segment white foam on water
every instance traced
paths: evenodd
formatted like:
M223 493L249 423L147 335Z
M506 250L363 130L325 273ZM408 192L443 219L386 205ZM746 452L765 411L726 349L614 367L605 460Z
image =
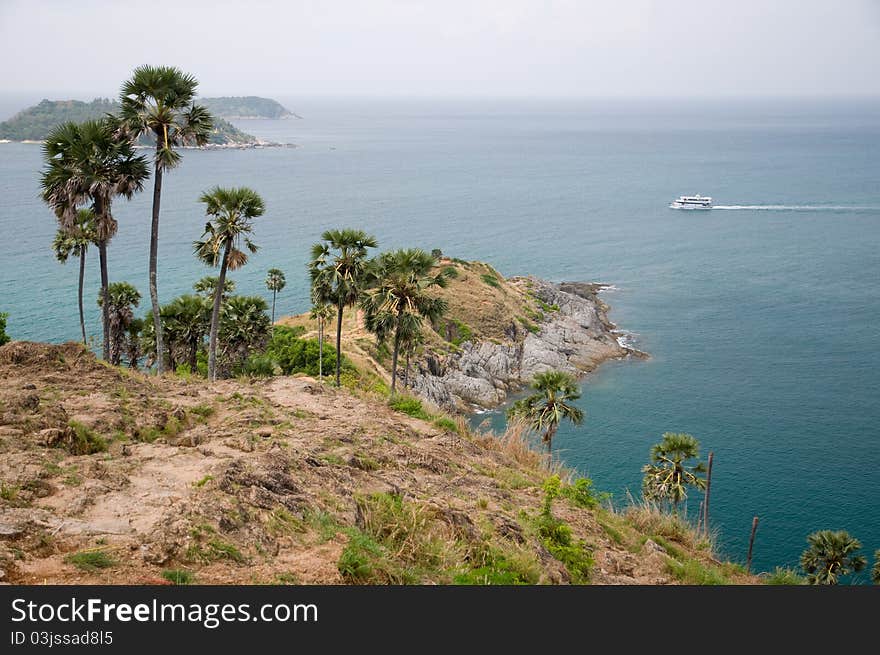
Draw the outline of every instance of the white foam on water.
M616 335L617 344L623 348L629 348L634 349L637 338L639 335L636 333L623 330L613 330L612 334Z
M880 211L880 206L824 205L714 205L712 209L725 210L752 210L775 211L876 211Z

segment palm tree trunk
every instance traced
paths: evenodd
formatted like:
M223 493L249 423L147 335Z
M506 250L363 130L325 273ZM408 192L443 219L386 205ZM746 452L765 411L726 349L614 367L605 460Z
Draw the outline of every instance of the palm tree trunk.
M325 321L322 317L319 320L319 380L323 382L323 353L324 331L324 325Z
M110 342L109 319L109 304L107 295L109 283L108 279L107 258L107 248L106 239L98 242L101 282L101 298L103 343L102 356L105 361L110 361Z
M544 436L544 440L547 446L547 451L550 455L552 451L552 440L555 435L558 426L555 424L551 424L547 430Z
M397 316L395 330L392 359L392 370L391 391L392 395L396 393L397 368L400 340L400 329L402 313L399 311Z
M341 332L343 312L343 304L341 300L337 304L337 309L338 313L337 318L336 349L336 355L335 378L337 387L341 386L340 378L341 366Z
M197 359L198 341L193 340L190 346L189 361L190 372L195 374L197 367Z
M80 256L79 280L78 291L78 302L80 323L82 335L83 343L85 346L87 344L87 340L84 319L83 297L84 277L85 269L86 249L82 249Z
M406 353L406 357L404 379L404 386L408 388L409 387L410 365L411 349L407 347Z
M162 181L163 172L159 162L160 143L157 136L156 155L156 160L154 172L154 183L149 260L149 290L153 314L155 333L155 341L157 357L157 374L161 374L164 369L164 343L157 287L157 264L159 217Z
M210 330L208 366L208 374L209 380L216 381L216 348L222 292L225 282L231 243L227 242L224 252L217 286L215 291Z
M275 319L275 308L276 294L277 292L273 289L272 311L272 324L274 327Z

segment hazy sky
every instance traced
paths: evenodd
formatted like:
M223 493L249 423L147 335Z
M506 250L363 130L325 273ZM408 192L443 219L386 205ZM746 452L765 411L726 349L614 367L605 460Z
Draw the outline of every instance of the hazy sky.
M69 95L116 95L120 83L138 63L174 64L198 76L203 94L330 95L493 95L538 96L797 95L880 94L880 0L286 0L195 1L141 0L0 0L0 89L7 93Z

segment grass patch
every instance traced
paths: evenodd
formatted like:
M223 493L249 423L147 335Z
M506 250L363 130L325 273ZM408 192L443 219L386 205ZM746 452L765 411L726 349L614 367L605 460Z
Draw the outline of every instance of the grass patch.
M0 499L10 503L14 503L17 499L19 491L19 487L15 485L7 485L4 483L0 483Z
M667 561L665 568L666 571L685 584L692 585L723 585L730 584L729 580L721 571L714 567L705 565L697 560L692 559L688 559L683 562L671 559Z
M502 555L498 555L491 558L490 562L485 565L457 575L453 578L453 583L457 585L522 585L535 584L539 578L534 567L523 567L521 562L513 561Z
M81 570L89 572L93 572L114 566L115 562L105 551L99 550L91 550L72 553L64 557L65 562L72 565Z
M328 541L336 536L340 529L337 519L331 514L325 511L311 511L306 514L305 519L306 525L317 533L321 543Z
M74 455L86 455L107 451L107 443L102 437L89 427L75 420L71 420L68 424L71 431L70 437L67 443L67 450Z
M282 506L272 511L267 522L267 531L274 536L278 536L304 532L306 528L304 522L295 516Z
M448 417L443 416L439 416L434 419L433 424L440 429L452 432L458 432L458 426L455 421Z
M764 580L764 584L771 585L806 585L806 579L796 571L789 568L777 567L772 573L766 574Z
M170 569L162 571L161 577L175 585L189 585L195 583L195 576L193 572L185 569Z
M202 403L189 408L188 411L199 418L200 422L204 422L214 414L216 410L213 406L205 403Z
M498 279L494 275L486 273L487 274L481 274L481 278L483 282L490 286L494 288L500 288L500 283Z
M204 487L206 484L214 479L213 475L208 474L201 479L193 483L193 486L199 488Z
M528 319L521 316L517 318L525 328L525 329L532 333L537 333L540 331L540 327Z
M356 468L368 472L379 470L382 466L376 460L366 455L358 454L352 457L349 463Z
M394 410L408 415L414 418L426 420L430 420L430 415L424 409L420 400L412 396L400 394L391 398L388 403L389 407Z
M599 505L602 498L601 494L597 494L593 488L593 481L588 478L579 478L569 485L562 485L560 489L560 495L568 500L576 507L588 509L594 508Z

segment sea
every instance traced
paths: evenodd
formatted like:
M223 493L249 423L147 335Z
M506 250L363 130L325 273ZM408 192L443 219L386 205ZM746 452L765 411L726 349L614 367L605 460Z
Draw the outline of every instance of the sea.
M160 235L159 291L163 302L190 290L194 281L210 272L191 253L206 221L198 196L215 185L252 187L264 197L268 211L256 221L254 239L262 248L233 278L243 293L268 295L264 283L267 268L283 268L289 284L278 296L278 314L299 313L309 308L306 266L309 248L326 228L351 226L376 234L382 248L416 246L489 262L505 275L533 275L556 281L594 281L612 285L603 296L624 339L651 359L608 362L583 380L583 426L563 425L553 444L563 462L589 477L621 507L640 494L641 468L664 432L690 432L714 458L710 522L723 556L744 563L753 517L759 517L752 570L796 567L808 533L821 529L847 530L861 541L869 561L880 539L880 99L853 99L406 99L281 97L301 119L235 121L245 132L297 147L183 152L182 164L164 179ZM56 222L39 197L40 145L0 143L0 311L9 313L8 330L14 338L58 342L77 339L76 263L57 264L50 249ZM120 229L109 250L110 278L132 282L142 292L146 312L150 186L143 194L114 206ZM97 255L89 253L86 301L89 334L99 335ZM676 211L667 207L680 194L712 195L716 208L710 211ZM503 411L473 419L502 430ZM688 502L692 514L702 495L694 492ZM6 117L19 108L0 103ZM867 582L866 571L849 581Z

